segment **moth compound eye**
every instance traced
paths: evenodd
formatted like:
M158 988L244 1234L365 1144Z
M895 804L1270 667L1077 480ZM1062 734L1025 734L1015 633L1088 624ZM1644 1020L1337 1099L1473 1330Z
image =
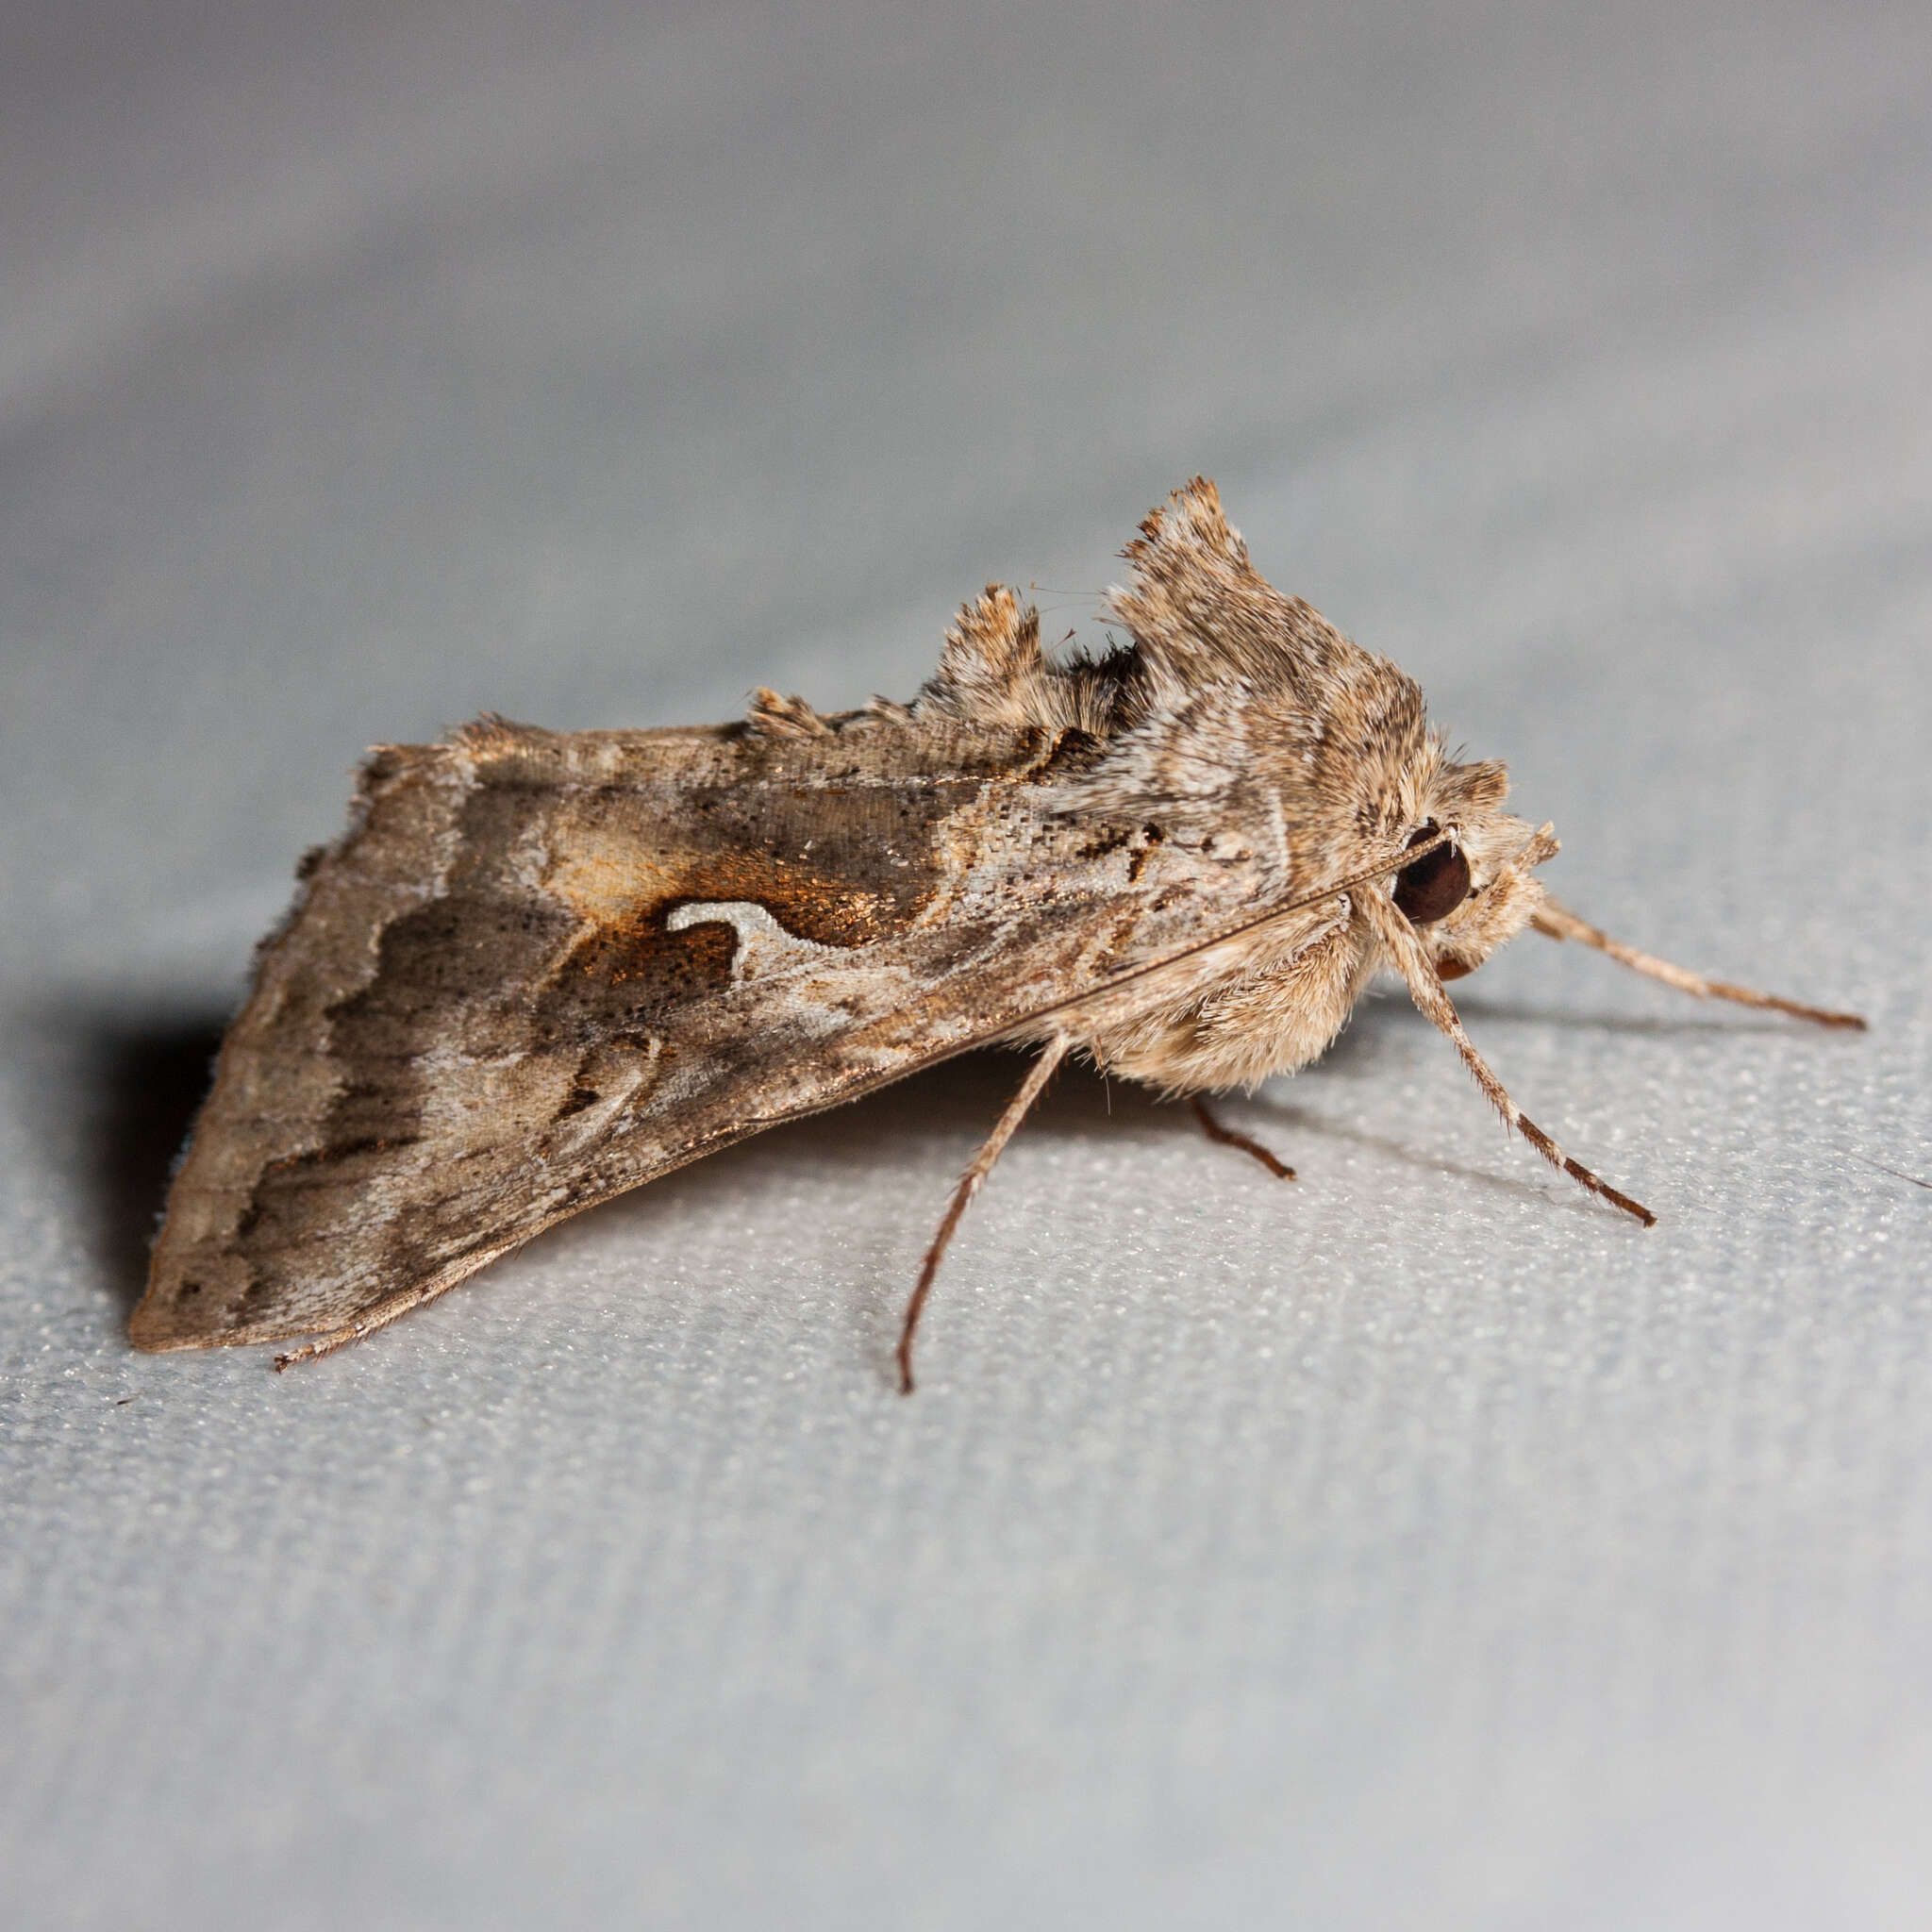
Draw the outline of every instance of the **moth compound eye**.
M1413 925L1422 926L1441 920L1463 902L1473 887L1467 859L1455 845L1441 845L1402 871L1396 878L1393 900ZM1439 829L1432 822L1417 832L1408 842L1413 845L1435 836Z

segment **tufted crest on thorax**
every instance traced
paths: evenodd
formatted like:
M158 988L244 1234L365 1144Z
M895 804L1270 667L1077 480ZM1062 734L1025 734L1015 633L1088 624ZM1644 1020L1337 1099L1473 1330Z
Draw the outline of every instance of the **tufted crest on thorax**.
M1198 477L1148 517L1124 554L1133 577L1107 593L1101 614L1125 630L1130 641L1101 656L1053 662L1041 650L1038 617L1011 590L995 585L962 610L914 710L987 724L1087 733L1096 741L1088 769L1066 788L1065 809L1101 819L1158 823L1170 837L1261 856L1275 882L1319 870L1330 853L1364 837L1385 836L1412 816L1442 760L1440 743L1429 734L1420 688L1391 663L1347 640L1304 600L1279 592L1255 570L1242 539L1226 522L1213 483Z

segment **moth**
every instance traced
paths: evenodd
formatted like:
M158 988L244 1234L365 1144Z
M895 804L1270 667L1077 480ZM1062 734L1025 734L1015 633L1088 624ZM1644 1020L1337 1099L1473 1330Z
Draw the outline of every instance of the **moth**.
M964 607L918 697L834 715L761 690L743 722L714 727L558 734L487 717L438 745L377 748L364 764L347 834L302 862L296 905L264 945L173 1189L130 1336L147 1351L310 1338L278 1367L365 1337L566 1217L771 1126L835 1106L969 1049L996 1042L1035 1050L1021 1088L962 1175L924 1260L898 1341L901 1388L911 1391L913 1336L948 1241L1000 1153L1066 1056L1194 1102L1208 1131L1290 1174L1264 1148L1220 1126L1202 1097L1300 1068L1324 1053L1377 972L1397 974L1511 1129L1589 1191L1648 1225L1651 1212L1580 1163L1521 1112L1471 1041L1445 990L1524 927L1588 946L1677 989L1843 1027L1863 1022L1702 976L1624 946L1557 904L1536 874L1558 848L1552 830L1508 815L1504 765L1451 758L1413 680L1262 580L1208 481L1198 477L1147 518L1102 609L1128 641L1095 656L1044 656L1036 611L997 585Z

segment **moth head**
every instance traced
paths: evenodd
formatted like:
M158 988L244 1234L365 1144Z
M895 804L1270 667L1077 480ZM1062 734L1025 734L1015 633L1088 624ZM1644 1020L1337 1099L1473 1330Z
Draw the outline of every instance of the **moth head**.
M1496 762L1440 765L1425 792L1408 843L1424 848L1445 831L1449 838L1391 876L1390 896L1417 931L1440 976L1446 981L1465 976L1524 926L1545 898L1534 871L1559 848L1549 825L1538 829L1501 809L1509 785L1505 768Z

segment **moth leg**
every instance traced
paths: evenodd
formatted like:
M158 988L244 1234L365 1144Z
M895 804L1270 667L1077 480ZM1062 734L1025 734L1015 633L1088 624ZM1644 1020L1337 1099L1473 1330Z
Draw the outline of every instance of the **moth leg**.
M1201 1097L1191 1097L1191 1109L1206 1134L1214 1143L1234 1147L1249 1155L1277 1178L1291 1180L1296 1178L1295 1170L1284 1163L1266 1147L1248 1136L1228 1128L1218 1120Z
M1042 1048L1022 1086L963 1173L924 1261L907 1309L896 1353L902 1395L913 1393L912 1351L916 1329L945 1251L967 1208L1073 1042L1067 1036L1056 1035Z
M521 1241L466 1257L431 1279L383 1296L347 1324L287 1352L277 1354L273 1361L276 1372L329 1355L377 1331L414 1308L455 1288L485 1265L522 1245Z
M295 1365L320 1358L366 1338L428 1298L418 1291L388 1296L351 1323L289 1351L276 1354L273 1364L277 1373Z
M1523 1114L1470 1041L1434 967L1409 922L1389 899L1373 891L1360 895L1357 903L1366 910L1402 974L1416 1007L1451 1041L1507 1126L1521 1134L1542 1157L1591 1191L1651 1227L1657 1219L1651 1210L1602 1180L1595 1173L1564 1153L1555 1141Z
M1600 951L1629 969L1695 996L1724 999L1754 1008L1775 1010L1825 1026L1864 1030L1868 1023L1859 1015L1813 1008L1734 984L1709 979L1616 941L1555 901L1547 898L1530 921L1538 931L1558 941L1570 940Z

